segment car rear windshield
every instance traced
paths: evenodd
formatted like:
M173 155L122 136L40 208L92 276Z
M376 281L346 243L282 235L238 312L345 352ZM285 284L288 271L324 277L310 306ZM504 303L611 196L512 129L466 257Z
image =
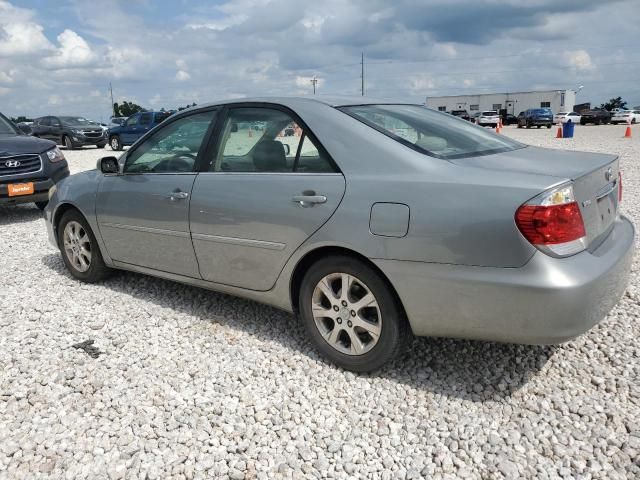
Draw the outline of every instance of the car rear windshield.
M496 116L497 114L497 112L495 111L483 111L482 114L482 116Z
M1 114L0 115L0 135L5 136L9 135L12 136L16 135L16 133L18 133L12 123Z
M456 159L505 152L525 147L525 145L502 136L498 136L484 129L459 118L416 105L364 105L343 107L339 109L380 132L413 149L434 157L445 159Z

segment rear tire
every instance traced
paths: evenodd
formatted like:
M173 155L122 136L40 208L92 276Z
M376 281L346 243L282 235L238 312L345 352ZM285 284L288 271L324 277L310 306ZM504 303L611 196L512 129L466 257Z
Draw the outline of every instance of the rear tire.
M549 130L551 127L550 123L549 125L546 126Z
M118 136L112 136L109 140L109 144L112 150L116 151L121 150L122 150L122 145L120 140Z
M42 211L45 209L48 204L48 201L41 201L39 202L34 202L37 208Z
M101 281L111 273L110 269L105 265L95 237L85 218L76 210L68 210L62 217L57 227L58 244L66 267L73 277L84 282L93 283Z
M357 259L347 256L332 256L312 265L303 278L299 296L299 309L300 317L314 345L329 360L342 368L356 372L369 372L377 369L404 351L411 334L408 322L387 281L372 267ZM345 280L349 290L342 295Z
M106 143L101 143L103 144L98 144L95 146L99 149L103 149L106 145Z

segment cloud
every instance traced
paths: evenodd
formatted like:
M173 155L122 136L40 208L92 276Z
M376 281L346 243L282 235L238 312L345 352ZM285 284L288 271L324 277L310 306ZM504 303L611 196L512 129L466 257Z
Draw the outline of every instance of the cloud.
M103 94L111 81L117 99L136 101L143 106L171 108L218 99L254 96L312 93L311 77L317 76L322 94L360 94L361 55L363 51L366 95L422 102L425 95L527 90L540 86L567 88L584 84L583 99L595 103L620 95L634 105L640 103L640 95L633 80L640 77L640 67L618 49L604 48L610 44L631 43L637 32L640 4L637 0L614 0L605 3L594 0L500 0L322 0L238 0L167 2L159 9L155 2L114 0L97 15L93 3L70 0L37 3L38 9L15 7L16 1L0 0L0 88L13 99L3 113L39 116L63 111L89 117L109 116L109 101ZM601 22L615 2L617 22Z
M66 68L86 66L91 64L96 60L96 56L92 51L89 45L82 37L72 30L66 29L57 37L60 46L54 55L45 59L45 64L55 68Z
M564 56L569 66L574 67L578 70L591 70L595 67L588 52L584 50L576 50L574 51L569 51L564 53Z
M45 36L43 32L43 27L33 21L34 14L29 10L15 7L7 1L0 0L0 57L27 56L51 50L53 46Z
M175 76L176 80L181 81L187 81L191 79L191 75L187 72L183 70L178 70Z

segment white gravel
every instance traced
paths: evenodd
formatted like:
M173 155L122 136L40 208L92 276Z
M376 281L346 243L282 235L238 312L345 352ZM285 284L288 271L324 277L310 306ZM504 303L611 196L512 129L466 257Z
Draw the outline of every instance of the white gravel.
M48 244L40 212L30 206L0 208L0 279L0 478L248 478L559 478L640 478L640 285L637 260L627 293L605 321L582 337L558 347L535 347L440 339L417 339L403 358L373 376L358 376L327 365L317 356L292 316L252 302L136 274L120 273L102 285L85 285L69 278L58 252ZM640 129L631 140L622 138L624 126L578 127L574 140L556 140L554 131L505 129L504 133L532 144L621 154L624 173L624 212L640 220ZM73 171L94 168L96 158L110 152L88 149L66 153ZM103 354L95 359L71 345L88 340Z

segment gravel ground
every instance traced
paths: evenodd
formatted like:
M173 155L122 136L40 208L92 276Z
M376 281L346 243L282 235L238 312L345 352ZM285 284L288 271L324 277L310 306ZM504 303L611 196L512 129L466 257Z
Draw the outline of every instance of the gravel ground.
M0 208L1 265L0 339L0 478L259 478L523 478L640 478L640 289L637 260L627 294L604 322L576 340L556 347L536 347L441 339L417 339L405 356L375 375L360 376L331 367L320 359L291 315L248 301L136 274L120 273L101 285L84 285L69 278L58 252L48 244L40 212L30 206ZM624 126L578 127L574 140L556 140L553 131L506 128L504 134L535 145L621 154L625 188L624 211L637 221L640 217L640 129L631 140L622 138ZM66 152L73 171L93 168L98 157L110 151L88 150ZM71 346L90 340L95 342L83 350Z

